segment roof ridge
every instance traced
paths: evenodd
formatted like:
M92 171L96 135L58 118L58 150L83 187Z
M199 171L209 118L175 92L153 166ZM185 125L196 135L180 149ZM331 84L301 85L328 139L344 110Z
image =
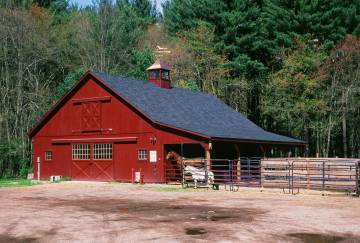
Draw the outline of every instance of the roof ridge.
M117 93L121 96L126 98L132 105L136 107L146 115L158 123L215 138L224 138L242 140L248 140L303 144L305 142L267 131L248 119L247 117L231 108L217 97L205 92L189 90L180 87L176 87L171 89L164 89L157 86L150 82L121 76L116 76L106 73L102 73L99 78L113 89ZM143 82L129 82L134 80ZM119 83L119 79L124 81Z

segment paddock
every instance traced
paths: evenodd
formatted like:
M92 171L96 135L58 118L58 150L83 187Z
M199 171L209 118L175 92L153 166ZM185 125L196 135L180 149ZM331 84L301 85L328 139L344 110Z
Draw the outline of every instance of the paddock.
M298 193L303 189L309 189L325 191L339 191L360 196L360 159L330 158L272 158L250 157L240 157L237 159L207 159L203 157L194 157L192 158L179 155L176 151L170 151L167 157L168 165L166 174L172 174L172 178L176 178L176 180L168 180L167 182L182 184L184 186L194 186L196 189L198 186L218 188L221 185L229 186L233 190L239 190L239 187L281 188L284 192L293 194Z

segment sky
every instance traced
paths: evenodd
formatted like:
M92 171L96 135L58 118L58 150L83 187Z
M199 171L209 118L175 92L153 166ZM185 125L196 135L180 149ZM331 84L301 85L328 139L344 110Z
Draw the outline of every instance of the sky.
M93 0L72 0L69 2L73 3L77 3L80 7L85 7L92 4ZM157 9L161 11L161 3L165 1L166 0L156 0Z

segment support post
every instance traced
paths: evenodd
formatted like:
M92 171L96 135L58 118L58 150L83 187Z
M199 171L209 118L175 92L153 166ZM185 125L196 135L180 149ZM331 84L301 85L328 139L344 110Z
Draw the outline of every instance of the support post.
M237 170L236 172L237 178L236 178L239 183L241 180L241 162L240 160L241 158L239 145L238 144L234 144L235 149L237 154L237 162L236 166Z
M207 167L208 170L211 169L211 154L210 150L206 150L206 160L208 168Z
M259 147L260 145L260 149L263 154L264 159L266 156L266 151L263 146L263 145L260 144Z
M205 165L206 167L205 169L207 176L210 170L211 172L211 154L212 144L210 141L208 145L206 148L205 154L206 158L205 159Z

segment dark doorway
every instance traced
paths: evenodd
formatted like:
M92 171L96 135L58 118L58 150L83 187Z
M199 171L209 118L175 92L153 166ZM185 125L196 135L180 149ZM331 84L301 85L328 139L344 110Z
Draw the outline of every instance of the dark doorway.
M182 157L187 158L205 158L205 150L201 144L197 143L185 143L183 144L168 144L164 145L165 157L164 159L165 163L165 179L166 183L182 183L182 170L181 159ZM168 160L167 156L169 152L175 152L178 156L172 156Z

